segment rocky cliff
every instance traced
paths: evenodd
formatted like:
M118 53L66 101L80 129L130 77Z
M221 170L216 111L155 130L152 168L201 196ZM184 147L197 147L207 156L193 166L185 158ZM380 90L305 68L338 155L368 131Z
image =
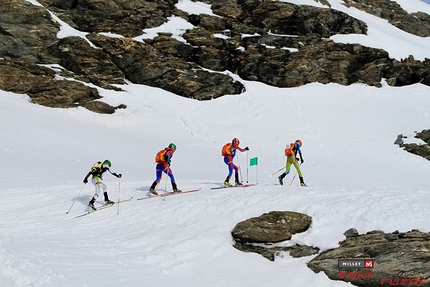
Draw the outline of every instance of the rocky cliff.
M410 57L401 61L389 58L387 51L354 44L336 44L328 38L336 34L367 34L366 24L344 13L331 9L328 1L318 1L328 7L326 9L275 1L209 0L200 1L210 5L214 15L192 15L176 8L177 0L160 1L156 0L108 0L104 1L88 0L42 0L30 2L23 0L3 0L0 9L0 59L0 89L29 95L33 102L52 107L70 107L83 106L95 112L110 113L125 106L112 107L103 103L96 87L108 89L119 89L114 85L129 82L161 88L181 96L202 100L207 100L229 94L241 94L245 87L230 76L229 72L237 74L245 80L258 81L277 87L295 87L313 82L342 84L363 83L378 87L383 77L392 86L410 85L419 82L430 86L430 60L417 61ZM420 36L428 36L430 32L430 16L423 13L410 15L397 4L387 0L348 1L344 3L388 20L395 26ZM177 40L167 33L159 33L156 38L139 40L134 38L143 34L145 29L157 27L168 21L172 17L179 17L192 24L193 28L183 32L182 38L187 42ZM65 23L82 33L82 37L59 37L60 27Z

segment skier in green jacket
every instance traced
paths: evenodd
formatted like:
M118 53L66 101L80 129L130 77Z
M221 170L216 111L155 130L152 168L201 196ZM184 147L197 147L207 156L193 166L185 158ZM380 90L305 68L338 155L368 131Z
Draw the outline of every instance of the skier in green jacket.
M300 166L298 163L299 159L296 154L299 153L301 164L304 162L300 148L302 145L302 141L300 140L296 140L295 142L290 144L285 150L285 156L287 156L286 165L286 171L279 176L278 179L280 184L283 185L283 180L286 175L290 172L291 165L294 165L298 173L300 181L301 186L307 186L304 182L303 176L301 171Z

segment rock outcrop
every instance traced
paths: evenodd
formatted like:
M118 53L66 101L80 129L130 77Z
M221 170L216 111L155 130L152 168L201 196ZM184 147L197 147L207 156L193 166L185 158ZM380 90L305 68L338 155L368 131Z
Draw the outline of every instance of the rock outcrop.
M418 12L410 14L402 8L397 2L388 0L344 0L344 5L348 7L354 7L373 15L386 20L394 26L406 32L423 37L430 37L430 16L427 14L422 12Z
M408 144L403 142L406 137L401 134L399 135L394 143L398 145L405 150L411 153L422 157L428 160L430 160L430 129L428 130L424 130L420 132L416 132L415 138L418 138L424 141L426 143L422 144L410 143Z
M355 232L351 231L346 232L347 237L344 241L340 242L339 247L322 252L308 263L308 267L317 273L323 271L330 279L348 282L356 286L370 287L379 286L430 286L430 264L426 264L430 261L430 233L425 233L418 230L413 230L406 232L395 231L391 233L385 233L382 231L372 231L361 235ZM369 259L373 260L373 264L372 268L362 268L353 267L341 268L337 265L340 259Z
M237 224L232 231L232 236L235 242L234 247L239 250L246 252L253 252L258 253L269 260L274 261L276 256L282 256L283 252L287 252L294 257L300 257L312 255L318 253L318 248L301 245L288 246L274 246L274 244L291 239L293 234L304 232L309 228L312 218L305 214L288 211L271 211L269 213L243 221Z
M230 72L238 74L242 79L261 82L278 87L295 87L313 82L342 84L363 83L379 87L383 78L391 86L401 86L420 82L430 86L430 60L417 61L412 57L399 61L390 58L386 51L362 46L357 44L336 44L328 38L334 34L367 34L367 28L365 23L339 11L331 9L327 0L318 1L329 7L321 8L278 1L240 0L203 0L212 7L213 15L202 14L194 15L178 9L176 0L158 1L114 0L102 1L87 0L77 1L40 0L41 7L24 0L7 0L0 6L0 29L2 73L16 79L22 75L17 66L27 67L24 72L35 77L40 76L40 69L30 70L30 65L59 65L68 75L68 81L94 85L101 88L118 90L117 84L124 84L128 81L161 88L181 96L201 100L207 100L227 95L240 95L246 88L230 76ZM430 21L428 14L420 13L410 15L388 0L349 1L345 5L360 7L369 13L385 18L389 18L407 31L419 35L426 35ZM47 97L41 102L39 87L28 85L26 91L33 102L53 107L94 106L89 103L97 98L97 106L101 103L98 90L94 89L89 93L81 93L78 101L71 101L61 93L56 97ZM160 33L154 38L135 38L144 34L145 29L158 27L173 18L178 17L192 24L178 39L167 33ZM81 32L78 36L65 37L59 32L64 23ZM62 90L71 94L74 84L62 82ZM13 91L13 83L3 81L2 90ZM50 78L53 86L59 85L56 78ZM113 111L109 108L97 112Z

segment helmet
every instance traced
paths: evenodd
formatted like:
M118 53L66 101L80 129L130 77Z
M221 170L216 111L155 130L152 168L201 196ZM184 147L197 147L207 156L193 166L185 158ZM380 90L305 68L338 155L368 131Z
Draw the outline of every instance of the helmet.
M176 151L176 145L174 143L170 143L168 147Z
M237 138L233 138L232 143L232 144L236 144L239 145L240 143L239 139Z
M302 145L302 141L300 140L296 140L295 143L298 143L301 148Z
M103 163L104 166L105 164L109 166L110 168L112 164L111 165L111 161L107 160L106 159Z

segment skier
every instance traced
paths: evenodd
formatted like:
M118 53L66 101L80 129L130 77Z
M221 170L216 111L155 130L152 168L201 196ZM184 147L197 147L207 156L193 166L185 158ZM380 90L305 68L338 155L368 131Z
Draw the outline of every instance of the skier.
M235 184L238 185L244 185L239 181L239 177L238 170L239 172L239 167L233 163L233 160L236 154L236 150L238 150L242 152L247 151L249 150L248 146L243 149L239 147L240 142L238 138L234 138L231 143L228 143L223 146L222 151L222 156L224 156L224 161L228 166L229 172L224 183L224 186L228 187L232 186L229 181L232 175L233 170L234 168L235 174Z
M90 171L85 177L83 181L85 185L88 181L88 178L91 174L92 178L92 183L94 184L95 188L95 193L88 205L93 209L96 210L94 204L96 200L99 196L101 189L103 189L105 204L114 204L114 202L110 200L109 199L107 191L107 187L102 181L102 177L103 173L107 171L118 178L120 178L123 176L120 174L113 173L109 170L112 164L109 160L105 160L104 162L98 162L92 167Z
M297 140L293 143L289 143L291 144L285 149L285 155L287 156L286 165L286 171L279 176L278 179L280 184L283 185L283 180L286 175L290 172L290 168L293 164L298 173L300 181L301 186L307 186L304 182L302 173L300 169L300 165L298 164L299 158L297 158L297 152L299 153L301 164L304 162L300 148L302 146L302 142L301 140Z
M156 167L156 178L150 188L150 192L155 195L159 195L155 189L156 185L161 181L163 172L167 174L170 177L172 186L173 192L183 192L178 189L172 170L170 169L171 159L173 155L176 150L176 144L170 143L164 150L160 150L157 154L155 160L157 164Z

